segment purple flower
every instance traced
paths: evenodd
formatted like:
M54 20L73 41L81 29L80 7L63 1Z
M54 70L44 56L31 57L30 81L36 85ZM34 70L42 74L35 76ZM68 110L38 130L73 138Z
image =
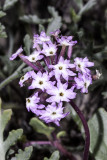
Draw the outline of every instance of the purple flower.
M26 107L28 111L32 110L33 107L37 108L37 104L40 100L39 96L38 98L38 93L35 93L32 97L26 98Z
M89 62L88 58L87 57L83 58L76 57L74 60L75 62L74 63L77 71L82 72L88 74L90 74L90 70L86 67L90 67L94 66L94 63L93 62Z
M56 54L57 48L55 44L54 45L51 41L49 42L46 44L47 43L43 43L43 48L42 53L46 56L54 56Z
M55 31L49 33L52 35L52 36L57 37L61 31L58 29Z
M43 120L47 123L53 122L54 123L58 126L59 126L59 121L66 116L67 116L68 113L65 113L64 115L63 110L65 108L62 107L62 103L59 103L57 107L55 103L51 103L53 104L46 106L48 107L44 108L46 109L41 112L41 116L39 118Z
M32 112L38 116L41 115L43 107L44 109L45 107L46 106L42 104L38 104L36 105L35 105L30 108Z
M43 57L44 56L39 54L41 53L35 50L36 51L32 52L34 53L28 56L26 56L26 60L27 59L31 62L35 62L42 59Z
M60 57L59 62L55 65L49 65L49 68L53 69L53 75L55 75L56 79L59 80L61 75L62 75L63 78L68 81L69 76L75 76L76 74L69 69L74 68L75 68L75 65L74 64L70 64L70 60L64 60L64 58L62 57Z
M60 82L57 83L57 88L56 86L52 86L52 87L47 89L47 93L52 96L45 101L52 103L50 102L57 102L58 103L62 101L68 102L71 100L69 99L74 99L76 97L76 93L74 91L73 93L74 87L74 86L69 89L67 89L68 85L68 83L63 84Z
M23 50L21 46L13 55L12 53L12 56L8 59L13 60L17 57L17 56L23 52Z
M30 71L28 72L23 76L21 77L19 83L22 88L24 86L24 82L28 80L28 79L32 77L33 78L36 73L34 71Z
M76 87L77 89L81 89L81 92L84 93L88 93L88 88L91 83L92 85L92 78L90 76L79 74L78 79L76 76L74 79L76 83Z
M37 46L37 44L43 44L45 42L49 42L50 41L50 37L46 35L46 34L43 30L40 35L40 36L36 34L35 36L34 34L34 39L33 43L34 41L33 48L36 48Z
M78 42L76 41L72 41L72 38L74 37L70 36L62 36L62 37L57 39L57 42L62 46L72 46L76 44Z
M55 83L48 80L50 79L47 72L44 72L43 74L39 71L33 78L35 79L33 80L31 86L30 84L29 89L32 89L39 88L43 91L49 87L50 87Z

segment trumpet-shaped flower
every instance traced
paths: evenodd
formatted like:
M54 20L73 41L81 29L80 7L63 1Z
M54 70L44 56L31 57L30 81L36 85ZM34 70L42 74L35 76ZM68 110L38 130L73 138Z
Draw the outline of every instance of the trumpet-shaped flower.
M28 72L23 76L21 77L19 83L22 88L24 86L24 82L28 80L29 78L33 78L36 73L34 71L30 71Z
M72 46L76 44L78 42L76 41L72 41L72 38L74 37L70 36L62 36L62 37L57 39L57 42L62 46Z
M83 58L76 57L74 60L74 63L77 71L82 72L88 74L90 74L90 70L86 67L90 67L94 66L94 63L93 62L89 62L89 61L87 57Z
M37 108L38 105L37 104L40 100L39 96L38 98L38 93L35 93L32 97L26 98L26 107L28 111L32 110L32 108L35 108L33 107Z
M47 43L48 44L44 43L43 44L43 48L42 53L46 56L54 56L56 53L57 49L56 45L51 42Z
M21 46L17 51L13 54L12 55L10 58L10 60L14 60L17 56L23 52L23 50Z
M59 126L59 121L63 118L69 114L67 113L64 114L63 111L64 108L62 107L62 103L59 103L57 107L55 103L51 103L53 104L46 106L48 107L44 108L46 109L41 112L41 116L39 118L43 120L47 123L53 122L54 123L58 126Z
M42 59L43 57L44 56L39 54L41 53L35 50L31 55L25 57L31 62L35 62Z
M49 42L50 41L50 37L46 35L46 34L43 30L40 35L40 37L38 34L34 35L34 41L33 48L36 48L37 44L43 44L45 42Z
M53 69L53 74L54 74L56 79L59 80L60 80L60 76L61 76L66 80L68 81L69 76L75 76L76 74L69 69L71 69L75 67L75 65L74 64L70 64L70 60L64 60L64 58L62 57L60 57L59 62L55 65L49 65L49 68Z
M84 75L80 74L79 74L78 78L76 77L73 79L75 80L77 89L81 89L81 92L84 93L88 93L88 88L91 83L92 85L92 78L89 76Z
M59 103L59 102L63 101L68 102L71 100L69 99L74 99L76 97L76 93L74 91L73 93L74 87L72 87L69 89L67 89L68 85L68 83L63 84L59 81L57 84L57 88L56 86L52 86L52 87L47 89L47 93L52 96L46 100L46 101L50 103L55 102Z
M44 72L43 75L40 71L32 78L34 78L31 85L30 84L29 89L33 89L38 88L42 90L43 91L49 87L50 87L55 83L48 80L50 79L47 72Z

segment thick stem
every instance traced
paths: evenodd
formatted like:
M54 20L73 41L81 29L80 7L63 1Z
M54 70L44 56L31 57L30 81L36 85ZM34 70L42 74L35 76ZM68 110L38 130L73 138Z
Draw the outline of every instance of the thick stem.
M72 100L71 99L70 103L78 115L81 120L82 123L84 128L86 137L85 142L85 146L84 151L83 160L88 160L89 151L90 141L90 134L88 126L86 121L81 111L80 110Z

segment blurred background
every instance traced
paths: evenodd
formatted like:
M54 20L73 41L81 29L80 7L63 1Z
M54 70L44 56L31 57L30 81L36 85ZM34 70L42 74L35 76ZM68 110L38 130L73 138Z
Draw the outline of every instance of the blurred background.
M76 40L79 42L74 46L73 50L72 61L76 56L81 57L88 57L90 61L94 61L95 66L92 72L94 75L96 68L101 73L101 77L97 80L90 86L88 94L78 94L78 95L75 101L84 114L87 121L91 118L96 111L101 107L107 110L107 0L41 0L12 0L10 3L9 0L0 0L0 96L2 100L2 108L5 109L11 108L13 111L12 117L5 130L4 135L5 139L7 136L9 131L13 129L21 128L25 131L22 140L18 141L12 148L16 153L19 148L23 148L23 143L26 141L30 141L47 140L45 136L41 134L35 133L31 126L29 124L30 119L34 117L33 113L28 113L26 109L25 102L25 98L30 95L30 91L28 91L27 87L20 88L19 84L19 79L23 74L22 72L11 81L5 85L3 84L4 80L15 72L22 63L20 59L14 61L10 61L9 58L22 44L23 48L24 46L25 54L29 54L32 43L33 35L35 33L39 34L43 30L45 30L47 34L59 28L61 29L61 35L70 35L74 36L74 40ZM75 118L72 114L67 118L61 121L61 126L56 128L56 133L62 130L66 131L66 136L61 138L62 143L68 150L73 152L78 158L78 160L82 160L82 156L84 145L84 140L82 136L78 126L75 122ZM45 156L49 157L54 149L48 146L35 146L30 160L42 160ZM90 154L89 160L95 160L93 154ZM11 159L14 154L9 155L7 159ZM66 159L62 154L61 156L61 160Z

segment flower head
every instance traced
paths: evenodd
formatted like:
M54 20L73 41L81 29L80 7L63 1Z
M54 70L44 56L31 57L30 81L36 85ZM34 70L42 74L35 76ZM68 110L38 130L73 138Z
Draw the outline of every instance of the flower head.
M26 82L29 86L28 89L32 89L34 90L34 94L26 99L26 107L28 111L31 111L37 116L41 119L48 123L52 122L59 126L59 123L61 119L65 117L68 113L63 112L64 108L63 106L63 102L69 102L73 99L76 98L76 93L77 89L81 91L83 93L88 93L88 88L91 83L92 83L91 72L88 67L93 67L94 63L89 61L87 57L83 58L76 57L72 63L71 64L70 60L72 56L72 46L76 44L77 42L78 41L73 41L73 37L71 36L59 36L60 30L55 30L57 31L51 32L50 36L47 36L45 32L43 30L40 35L36 34L35 36L34 34L34 41L33 48L35 48L33 52L33 53L28 56L24 56L21 52L24 50L20 47L10 58L10 61L14 59L19 55L20 58L36 72L32 71L27 72L24 76L22 76L19 82L20 86L23 87ZM64 54L66 54L68 59L64 59ZM67 55L66 52L66 48L67 50Z

